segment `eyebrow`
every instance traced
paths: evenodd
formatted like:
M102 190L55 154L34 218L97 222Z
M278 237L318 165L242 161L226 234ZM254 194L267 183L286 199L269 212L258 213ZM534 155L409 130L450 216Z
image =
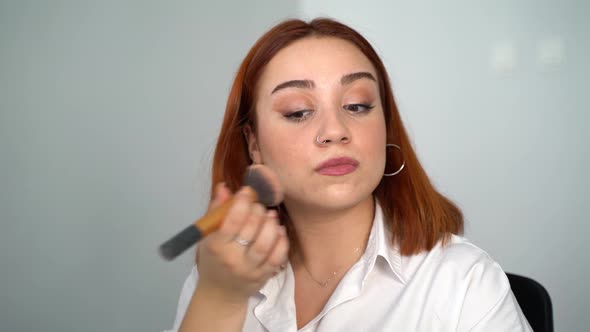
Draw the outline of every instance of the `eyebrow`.
M278 85L272 90L271 94L272 94L282 89L293 87L297 88L301 88L312 89L315 87L315 83L313 81L309 80L292 80L280 84Z
M278 91L282 89L289 88L298 88L311 89L315 88L315 83L311 80L304 79L306 80L292 80L284 82L278 85L272 90L271 95ZM343 76L340 81L342 85L346 85L360 79L365 78L376 82L375 77L371 73L367 72L357 72L349 74Z
M365 78L373 81L376 82L375 78L371 73L367 72L357 72L355 73L347 74L341 78L341 84L344 85L349 84L359 79Z

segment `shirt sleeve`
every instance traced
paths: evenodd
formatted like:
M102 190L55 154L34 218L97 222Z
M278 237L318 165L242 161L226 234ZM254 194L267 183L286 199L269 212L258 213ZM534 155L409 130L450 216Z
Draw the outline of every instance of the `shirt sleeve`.
M183 285L181 293L179 298L178 303L173 329L167 330L162 331L164 332L177 332L182 322L193 295L196 286L196 282L198 275L197 271L196 266L193 266L192 271L186 279Z
M532 330L514 296L512 291L508 289L499 300L476 324L470 331L527 331L532 331Z
M454 330L459 331L496 331L511 332L532 331L532 330L512 292L508 278L499 264L486 252L468 242L464 241L450 245L445 250L443 264L437 279L440 280L446 277L451 281L446 284L449 290L448 300L443 302L451 308L449 312L451 316L458 317Z
M473 247L473 252L465 256L470 263L463 279L464 296L463 300L459 327L459 331L500 331L511 332L532 331L521 309L512 292L508 278L500 265L481 249Z

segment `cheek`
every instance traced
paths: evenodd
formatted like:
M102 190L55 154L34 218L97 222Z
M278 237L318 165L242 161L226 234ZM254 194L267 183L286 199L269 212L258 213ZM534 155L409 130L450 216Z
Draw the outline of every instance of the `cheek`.
M305 155L304 149L305 145L302 139L297 135L277 126L261 126L259 134L259 145L263 163L276 170L287 171L293 168L294 163L300 162Z
M366 138L366 144L371 145L366 148L374 155L374 157L378 160L385 158L385 147L387 139L386 130L384 120L380 118L376 118L369 126L365 127L361 136Z
M386 146L387 138L385 125L382 119L378 118L372 123L371 130L364 130L362 136L366 139L363 143L363 147L362 147L366 154L365 155L369 173L371 177L375 176L380 178L386 167Z

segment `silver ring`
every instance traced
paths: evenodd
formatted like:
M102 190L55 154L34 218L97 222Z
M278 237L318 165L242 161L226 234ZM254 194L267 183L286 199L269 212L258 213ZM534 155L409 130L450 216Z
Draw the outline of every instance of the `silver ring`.
M319 138L319 134L316 138L316 142L321 145L322 145L326 144L328 140L326 140L320 141Z
M246 247L250 246L253 242L254 241L250 241L242 239L238 237L237 237L233 240L237 243L242 246Z

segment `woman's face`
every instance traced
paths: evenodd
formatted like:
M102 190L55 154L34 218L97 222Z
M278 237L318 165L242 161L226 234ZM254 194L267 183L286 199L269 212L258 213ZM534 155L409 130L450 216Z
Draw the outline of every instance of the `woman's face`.
M264 163L276 172L285 191L285 203L288 209L294 208L334 210L352 207L368 199L382 178L385 166L386 128L377 80L377 73L370 61L353 44L338 38L324 37L309 37L298 41L281 50L268 64L259 80L256 92L256 132L248 134L250 153L255 163Z

